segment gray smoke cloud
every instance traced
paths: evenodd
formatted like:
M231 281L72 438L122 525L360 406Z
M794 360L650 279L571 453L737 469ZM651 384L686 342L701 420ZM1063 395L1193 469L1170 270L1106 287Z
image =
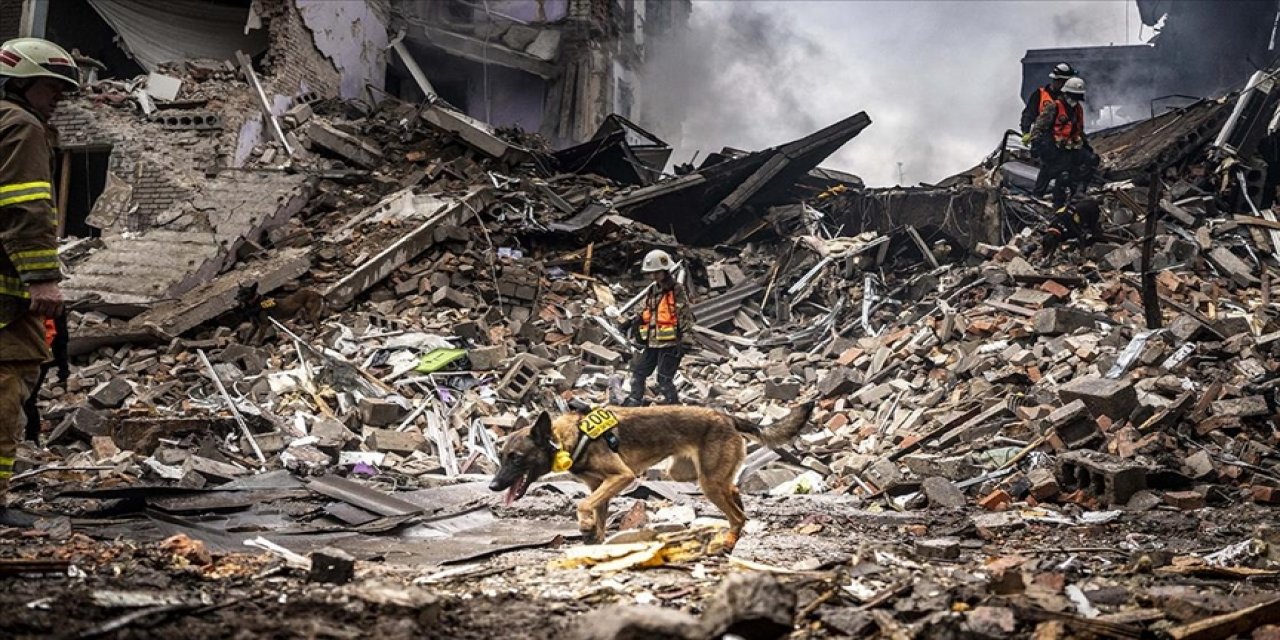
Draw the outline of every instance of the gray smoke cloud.
M698 151L702 156L726 146L754 150L787 142L859 111L867 111L874 124L830 159L825 166L854 172L872 186L899 184L899 162L904 184L934 182L974 166L997 145L1004 130L1017 127L1020 110L1021 59L1027 49L1125 43L1125 10L1130 12L1129 30L1136 34L1140 23L1131 0L989 1L898 1L696 0L688 29L682 36L650 44L642 101L646 125L676 143L675 162L686 162Z

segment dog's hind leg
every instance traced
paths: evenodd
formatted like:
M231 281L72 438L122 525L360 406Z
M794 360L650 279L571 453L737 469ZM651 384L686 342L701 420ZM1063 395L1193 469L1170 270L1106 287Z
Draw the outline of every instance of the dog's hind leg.
M698 460L699 476L699 483L707 499L723 512L729 521L730 530L725 543L728 550L732 550L738 539L747 519L744 506L737 488L734 484L734 477L744 457L744 447L740 439L736 438L737 442L721 447L710 446L702 449Z

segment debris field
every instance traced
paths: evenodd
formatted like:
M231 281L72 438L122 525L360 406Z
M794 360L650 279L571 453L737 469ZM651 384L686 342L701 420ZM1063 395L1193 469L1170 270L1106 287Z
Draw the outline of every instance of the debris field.
M170 64L162 70L182 88L165 101L136 81L98 80L59 113L129 133L115 144L136 150L139 172L171 143L172 181L209 172L184 205L145 211L111 178L93 217L161 216L157 228L66 240L61 251L72 300L72 376L42 389L43 439L19 452L12 505L37 516L33 527L0 529L6 637L645 638L1280 638L1280 451L1280 311L1270 286L1280 264L1280 221L1263 197L1257 148L1267 113L1236 108L1260 90L1254 85L1092 136L1104 166L1090 194L1102 204L1102 234L1046 256L1041 245L1051 206L1030 196L1025 150L1004 147L970 171L936 185L874 189L819 164L875 121L862 112L774 149L723 151L664 175L670 146L623 116L608 116L588 141L556 149L537 133L490 127L440 100L363 102L311 95L277 116L257 103L249 59L220 65ZM654 247L675 255L695 306L697 348L685 357L677 382L682 401L769 424L806 399L818 401L810 424L792 444L774 451L753 443L739 478L750 522L731 554L722 549L723 516L690 484L655 468L614 502L605 544L581 544L573 507L588 489L565 472L545 477L511 505L487 489L504 441L545 413L621 402L634 349L620 328L648 284L636 265ZM237 170L208 164L227 151L220 119L263 118L266 133ZM117 261L161 241L183 245L183 264L132 278ZM310 291L325 303L318 323L289 310ZM284 314L243 305L250 284Z

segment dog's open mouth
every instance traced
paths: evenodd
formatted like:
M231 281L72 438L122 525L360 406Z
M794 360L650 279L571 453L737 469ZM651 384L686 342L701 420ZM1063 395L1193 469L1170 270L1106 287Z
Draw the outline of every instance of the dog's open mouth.
M509 506L524 495L528 487L529 482L526 475L520 475L509 488L504 499L504 506Z

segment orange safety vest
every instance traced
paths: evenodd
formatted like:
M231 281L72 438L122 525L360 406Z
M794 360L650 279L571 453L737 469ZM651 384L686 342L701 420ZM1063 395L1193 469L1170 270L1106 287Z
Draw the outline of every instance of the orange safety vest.
M45 318L44 322L45 338L47 344L51 349L57 335L57 331L55 321L51 318Z
M1083 121L1083 108L1081 104L1076 104L1073 108L1064 101L1060 99L1056 101L1057 113L1053 127L1053 133L1054 141L1060 145L1072 148L1081 147L1084 126Z
M655 342L674 342L678 340L676 302L674 289L662 295L658 300L656 318L656 323L652 310L647 307L642 311L641 318L640 334L642 339L648 341L650 337L650 328L655 327L653 338Z
M1043 112L1046 106L1055 102L1055 99L1048 89L1041 87L1038 90L1038 104L1037 115Z

